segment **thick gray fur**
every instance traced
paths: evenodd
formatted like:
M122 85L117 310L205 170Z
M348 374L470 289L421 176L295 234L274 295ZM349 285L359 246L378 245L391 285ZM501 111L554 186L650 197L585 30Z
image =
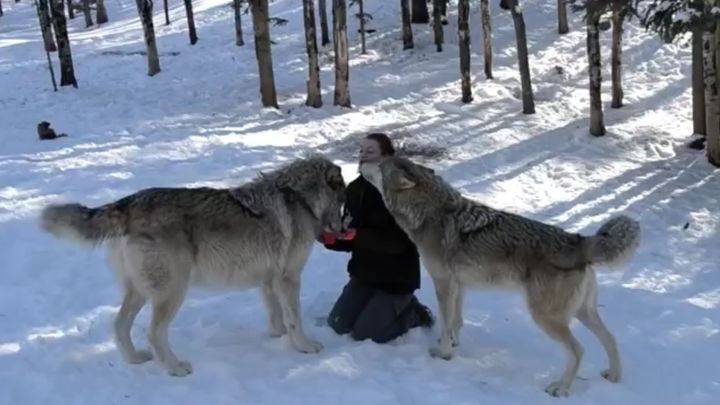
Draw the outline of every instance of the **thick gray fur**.
M597 281L593 265L620 265L632 257L640 242L640 227L638 222L626 216L613 217L602 225L595 235L586 236L568 232L558 227L492 208L465 197L430 169L403 158L391 157L378 164L364 164L360 171L380 191L389 210L397 222L417 245L424 264L433 279L442 321L442 332L439 345L430 349L432 356L451 359L462 324L463 289L471 288L505 287L523 290L531 316L539 327L562 345L567 354L567 366L560 380L549 385L545 391L554 396L566 396L577 373L584 349L570 331L569 324L574 316L595 334L608 354L609 368L601 374L608 380L618 382L621 376L620 360L615 339L602 322L597 311Z
M323 157L311 156L291 163L239 187L227 189L203 188L156 188L146 189L95 209L76 204L49 205L40 215L41 228L53 235L93 245L107 242L111 267L117 274L124 291L124 297L114 325L117 347L128 363L142 363L156 357L171 375L183 376L192 372L191 364L176 357L168 344L168 327L181 305L189 286L240 288L260 287L269 316L271 336L281 336L287 332L294 348L302 352L318 352L323 347L320 343L307 337L303 331L300 315L300 278L314 241L325 230L339 232L341 228L341 210L345 194L345 184L339 167ZM153 352L136 349L130 337L130 330L137 314L149 299L152 303L152 317L148 338Z

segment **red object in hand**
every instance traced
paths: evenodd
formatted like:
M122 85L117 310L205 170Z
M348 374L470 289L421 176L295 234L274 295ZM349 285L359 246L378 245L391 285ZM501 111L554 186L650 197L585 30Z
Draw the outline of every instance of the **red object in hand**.
M335 243L337 239L334 233L330 232L324 232L322 235L323 243L326 245L331 245Z
M344 240L353 240L355 237L357 233L358 232L354 229L349 229L349 230L342 234L339 238L339 239Z

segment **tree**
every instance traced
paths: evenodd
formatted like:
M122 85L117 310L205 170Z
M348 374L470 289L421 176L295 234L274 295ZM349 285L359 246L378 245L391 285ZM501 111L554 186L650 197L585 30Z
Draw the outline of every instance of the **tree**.
M411 49L414 47L410 13L409 0L400 0L401 4L402 29L403 35L403 50Z
M326 0L319 0L319 8L321 31L321 46L324 46L330 43L329 34L328 22L327 15L327 9Z
M469 19L469 0L460 0L458 4L458 30L460 61L462 100L463 103L468 103L472 101L470 65L470 42Z
M192 45L196 44L198 40L194 19L194 15L192 5L192 0L183 0L186 12L186 15L188 23L188 28L190 43Z
M314 11L314 0L303 0L304 23L305 27L306 45L308 57L308 68L307 95L306 105L317 108L322 107L322 102L320 82L317 44L316 37L316 27Z
M433 19L434 41L436 45L437 52L442 52L442 45L444 41L444 37L442 19L442 9L443 5L446 0L433 0Z
M558 34L565 34L569 32L569 29L567 13L567 0L558 0Z
M412 23L421 24L426 24L430 22L427 4L427 0L412 0L412 11L411 13Z
M147 55L148 65L148 75L153 76L161 71L159 60L153 22L153 0L136 0L136 4L143 29Z
M720 25L716 21L714 30L708 29L704 31L703 38L703 46L705 90L706 122L706 151L709 162L714 165L720 167L720 99L719 94L718 71L720 55ZM706 5L715 8L720 4L715 0L706 0Z
M622 62L621 58L622 50L623 23L629 10L629 5L627 0L612 0L612 25L613 23L612 40L611 69L612 87L612 97L611 108L621 108L623 104L622 73Z
M49 30L51 43L53 48L52 51L56 50L54 42L52 39L52 32L50 26L50 19L47 0L39 0L43 3L39 5L37 0L35 0L35 5L42 31L44 36L46 28ZM47 46L47 42L44 40L47 61L53 87L54 91L57 92L58 90L54 72L50 55L51 50ZM1 3L0 5L0 15L2 15Z
M76 88L78 87L77 81L75 76L69 37L67 29L67 24L64 13L64 4L62 0L50 0L51 13L53 22L60 64L61 75L60 86L66 86L71 85Z
M484 57L484 71L487 79L493 79L492 68L492 31L490 5L490 0L481 0L481 19L483 31Z
M351 107L351 100L349 90L349 54L347 34L347 9L345 0L332 0L333 26L333 37L335 56L335 80L334 105L346 107Z
M104 2L106 0L96 0L96 21L98 25L101 24L107 23L109 21L106 8Z
M253 23L256 56L260 80L260 90L263 107L270 107L279 108L277 101L277 95L275 86L272 60L271 45L269 26L269 11L268 0L250 0Z
M523 106L523 114L534 114L535 110L528 56L526 30L523 14L518 0L501 0L500 7L507 10L509 9L511 13L515 29L519 67L521 79L521 83Z
M37 9L44 45L46 52L53 52L58 51L54 41L48 4L48 0L39 0L39 2L37 5Z
M3 16L4 14L2 6L2 0L0 0L0 16Z
M165 23L166 25L170 25L171 23L169 15L169 7L168 0L163 0L164 11L165 19Z
M704 92L703 53L703 28L701 24L696 24L691 28L692 34L692 88L693 130L694 134L701 135L706 135L705 96ZM703 6L701 0L695 0L691 5L696 12L703 13Z
M243 46L244 42L242 30L241 9L243 0L233 0L233 4L235 25L235 30L236 46Z
M90 27L94 24L92 18L90 4L90 0L82 0L83 13L84 15L86 28Z
M73 0L67 0L68 10L68 16L70 19L74 19L75 18L74 11L74 7L72 1Z
M366 32L365 25L368 18L371 18L370 15L364 12L364 0L351 0L351 5L357 3L359 8L359 12L358 12L357 16L360 22L361 46L361 54L367 54L366 45Z
M588 0L587 9L587 20L586 25L587 33L586 44L589 66L590 116L590 133L594 136L601 136L605 135L606 131L604 124L601 94L601 52L599 36L600 28L600 18L604 10L603 4L598 0Z

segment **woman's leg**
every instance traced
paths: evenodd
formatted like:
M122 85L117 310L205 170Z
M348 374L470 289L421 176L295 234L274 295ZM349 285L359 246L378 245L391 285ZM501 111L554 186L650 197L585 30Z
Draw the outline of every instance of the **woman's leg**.
M370 339L378 343L384 343L392 340L404 334L411 328L419 324L414 295L410 294L400 295L392 295L379 290L372 297L358 317L352 329L352 337L356 340Z
M351 278L344 288L329 314L328 319L328 324L337 334L345 334L351 332L356 321L363 310L373 296L376 290L363 284L355 279Z

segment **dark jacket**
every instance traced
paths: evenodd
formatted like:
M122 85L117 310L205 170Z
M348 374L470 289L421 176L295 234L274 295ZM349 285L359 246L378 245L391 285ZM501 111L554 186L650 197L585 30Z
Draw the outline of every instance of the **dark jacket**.
M331 245L324 245L330 250L353 252L347 268L350 276L364 283L381 289L389 294L409 294L420 287L420 262L417 248L395 221L385 206L380 194L364 177L360 176L347 186L344 217L351 216L352 220L347 228L356 228L357 234L353 240L339 240Z

